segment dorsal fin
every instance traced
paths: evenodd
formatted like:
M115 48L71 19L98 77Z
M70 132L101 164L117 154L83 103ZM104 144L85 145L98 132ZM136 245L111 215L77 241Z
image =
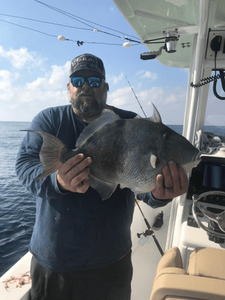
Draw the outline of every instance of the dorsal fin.
M77 140L76 144L76 148L78 148L82 146L91 135L92 135L103 126L106 124L119 119L121 118L111 110L107 109L103 109L101 116L90 123L82 132Z
M149 118L147 118L153 122L158 123L162 123L162 120L160 115L157 109L153 103L151 102L153 106L153 115Z

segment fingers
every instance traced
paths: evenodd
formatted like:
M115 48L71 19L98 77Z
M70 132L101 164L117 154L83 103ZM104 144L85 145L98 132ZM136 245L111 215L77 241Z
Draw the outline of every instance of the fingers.
M163 199L165 191L164 186L163 180L163 176L164 175L161 174L157 175L156 180L156 184L155 188L152 192L153 196L158 199Z
M90 157L84 158L84 154L79 154L70 159L58 170L57 174L57 178L60 189L75 192L81 193L85 193L89 187L89 183L88 182L87 177L89 173L89 169L86 167L91 164L92 161Z
M171 191L173 187L174 181L174 180L177 181L177 175L178 175L176 171L176 164L173 162L169 162L168 165L164 166L162 170L163 170L164 186L169 191Z
M156 184L155 188L152 192L153 196L158 199L170 199L178 196L183 194L187 191L188 185L188 180L187 176L185 172L181 167L177 166L175 162L172 161L167 164L169 165L164 166L162 170L163 174L159 174L156 179Z
M188 188L188 184L189 184L188 178L184 170L180 167L178 167L178 170L180 178L180 187L183 192L183 193L187 192Z
M81 153L77 155L76 155L72 158L66 161L67 162L63 164L62 168L60 168L60 172L65 173L67 173L73 169L74 169L74 173L79 172L79 167L80 169L85 167L89 164L87 162L88 158L84 159L84 155Z

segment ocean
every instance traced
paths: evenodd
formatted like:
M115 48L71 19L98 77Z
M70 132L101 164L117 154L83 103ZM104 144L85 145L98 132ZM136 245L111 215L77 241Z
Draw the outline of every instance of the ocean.
M28 129L30 123L26 122L0 122L0 276L3 274L25 254L28 250L29 241L31 236L33 227L35 220L35 196L33 195L24 188L18 180L14 170L17 153L21 142L26 133L20 130ZM213 126L206 126L205 131L216 133L219 135L225 135L225 127ZM182 125L169 125L172 129L181 134L182 132Z

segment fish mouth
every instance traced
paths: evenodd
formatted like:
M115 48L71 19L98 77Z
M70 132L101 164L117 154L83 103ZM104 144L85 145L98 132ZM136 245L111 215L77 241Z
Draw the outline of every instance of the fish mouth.
M201 159L201 154L199 151L195 157L194 157L192 161L182 166L186 173L188 173L195 167L200 163Z
M194 158L193 161L197 161L200 162L201 161L201 157L202 153L199 151Z

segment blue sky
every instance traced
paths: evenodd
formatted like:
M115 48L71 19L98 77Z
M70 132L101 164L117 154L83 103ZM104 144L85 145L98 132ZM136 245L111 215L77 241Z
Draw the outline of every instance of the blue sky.
M113 1L98 0L94 1L90 0L76 1L69 0L59 1L47 0L42 2L47 4L82 18L82 23L47 7L33 0L0 0L0 24L1 28L0 51L0 121L30 121L41 110L47 107L68 104L66 85L68 81L70 62L74 57L83 53L91 53L100 57L104 62L110 90L108 94L108 103L121 108L134 111L144 116L125 77L129 80L147 116L152 114L151 101L155 104L159 111L165 124L182 124L185 106L188 75L188 70L168 67L164 66L156 60L144 61L140 59L140 54L149 50L143 45L135 45L129 48L123 48L124 38L128 34L138 38L133 30L124 18ZM206 120L208 124L225 125L224 117L222 113L224 106L220 103L216 106L217 110L212 112L212 107L216 108L213 99L208 109ZM84 30L16 18L15 16L88 29ZM123 33L115 32L92 23L92 27L87 27L85 19ZM120 36L116 37L99 32L93 32L94 28ZM60 42L57 38L60 34L71 41ZM23 28L26 27L46 33L47 35ZM84 41L83 45L78 46L76 41ZM96 44L101 42L116 45ZM25 27L19 27L10 23L12 23Z

